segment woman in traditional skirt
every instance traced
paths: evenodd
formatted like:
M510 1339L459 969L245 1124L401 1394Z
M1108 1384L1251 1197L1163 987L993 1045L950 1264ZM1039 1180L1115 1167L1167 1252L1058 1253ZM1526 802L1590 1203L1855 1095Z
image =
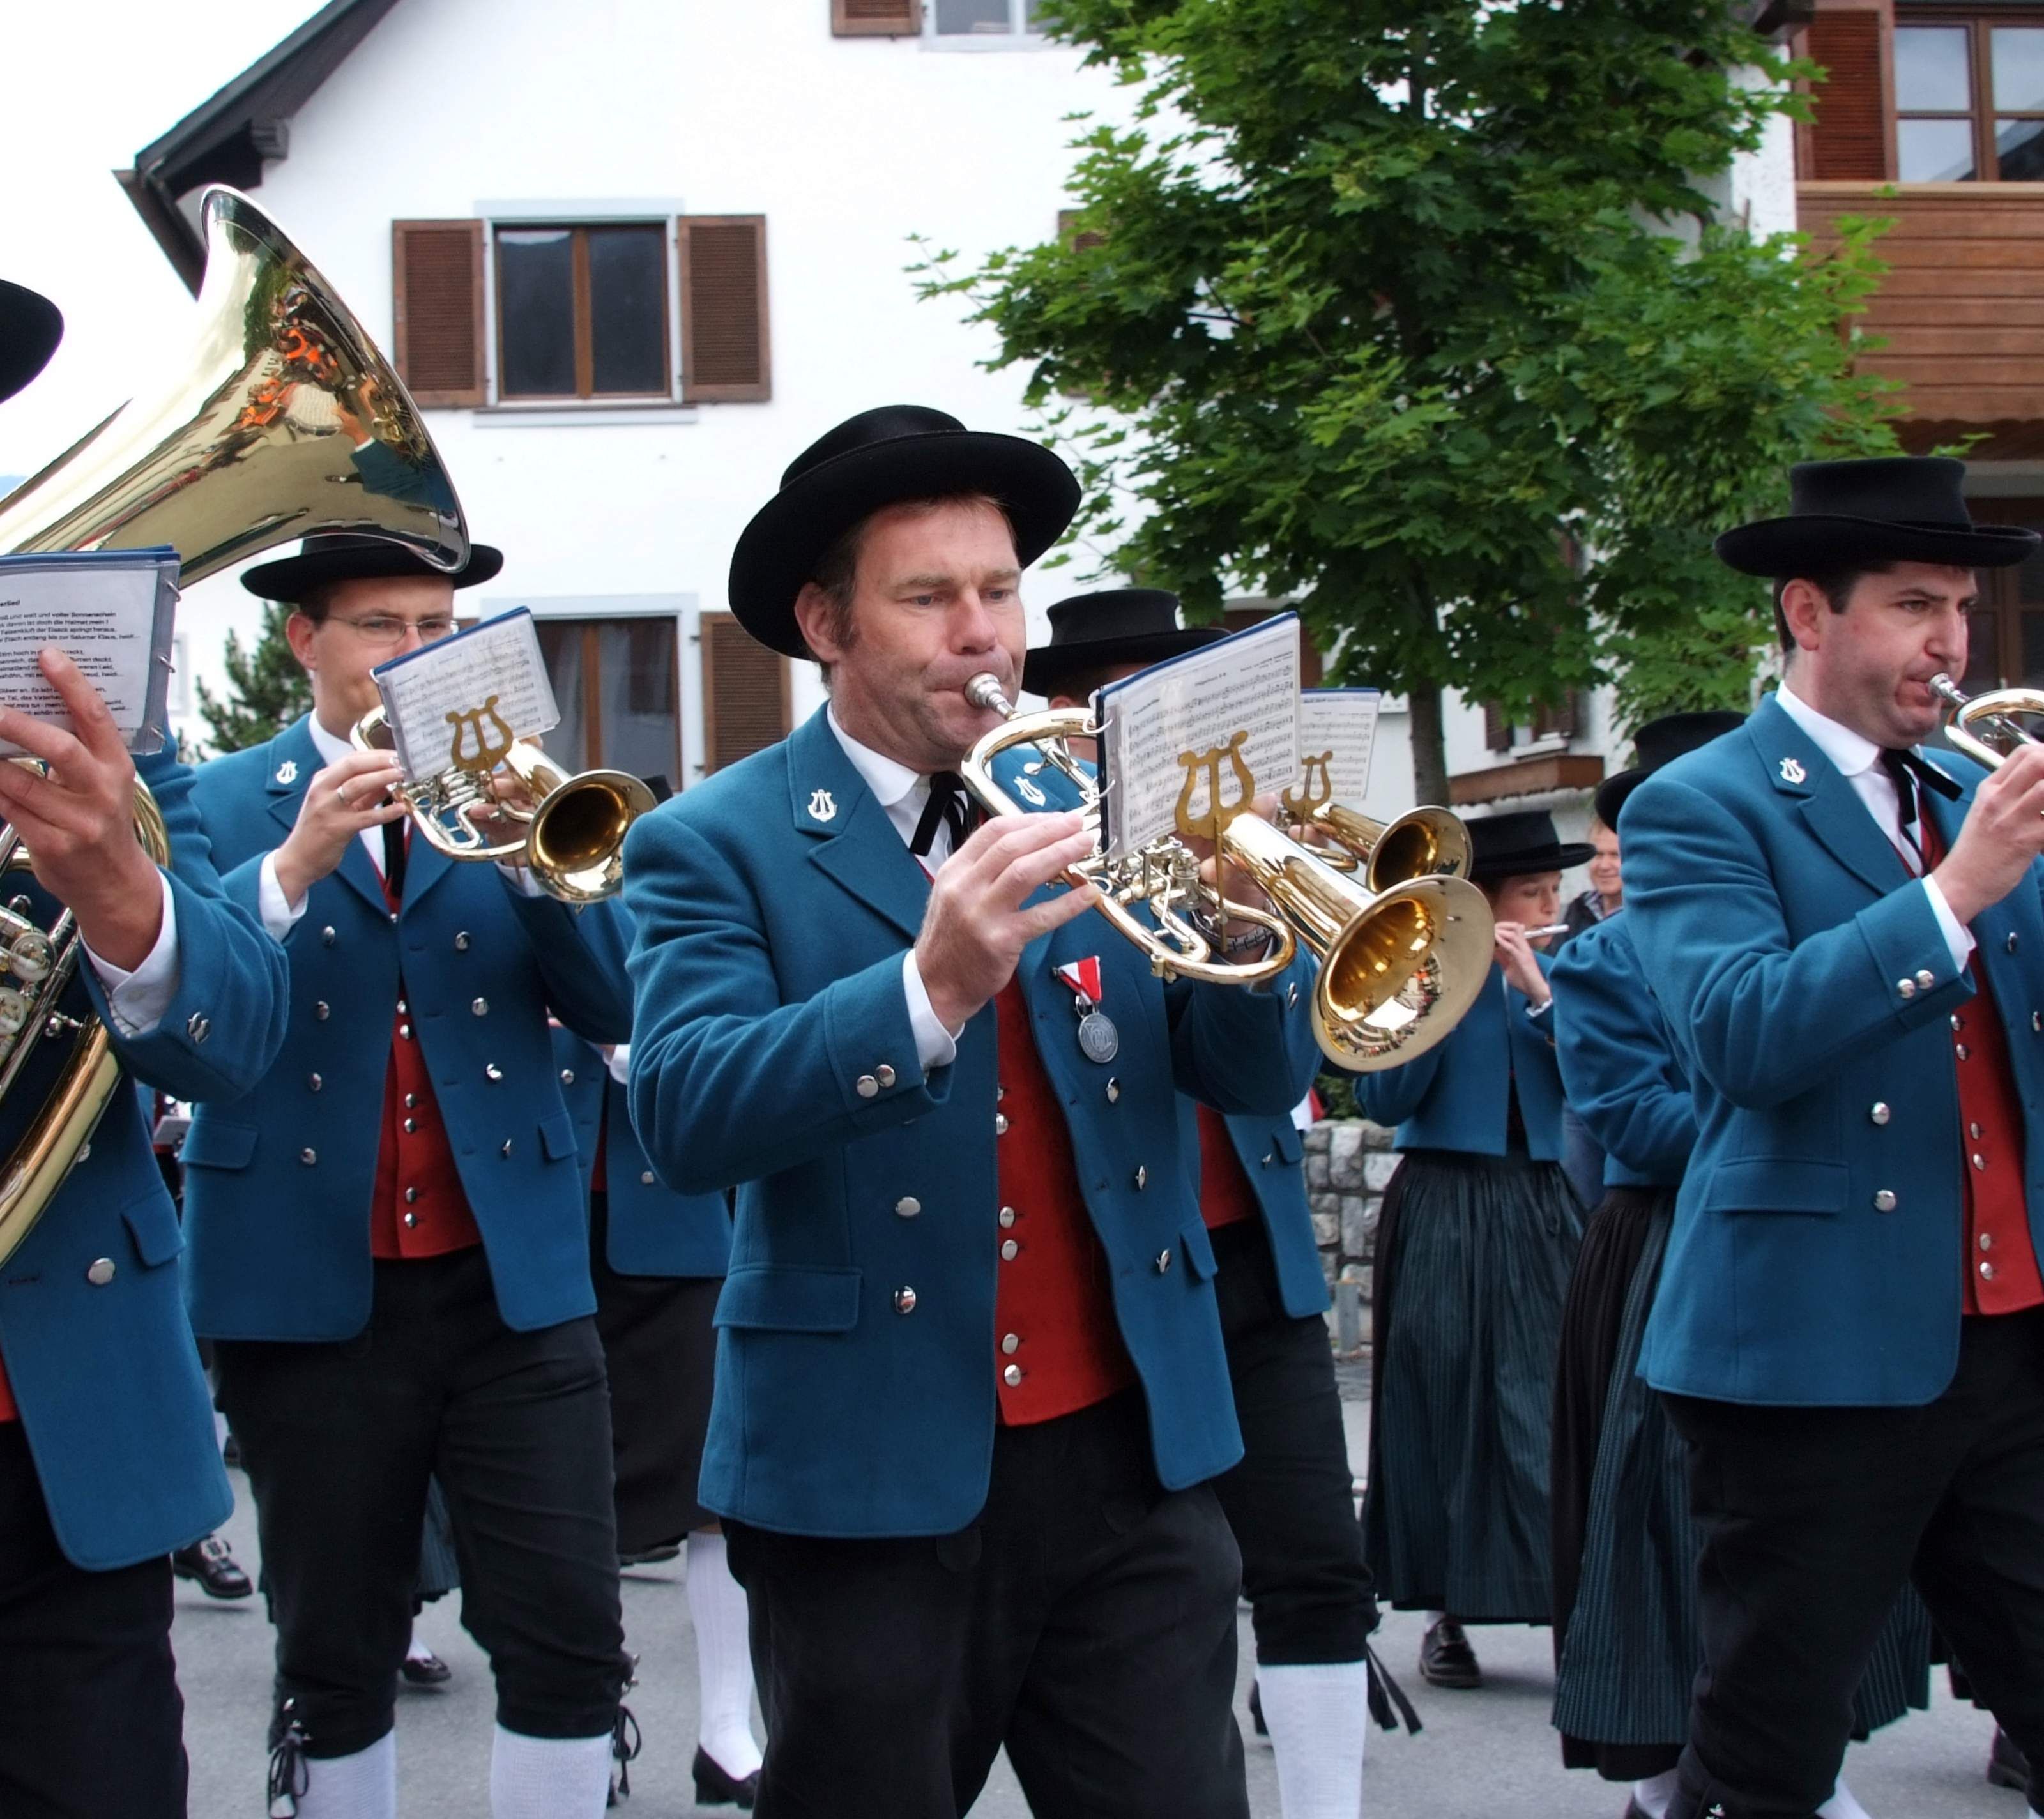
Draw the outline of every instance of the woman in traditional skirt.
M714 1308L729 1264L730 1207L724 1195L679 1195L659 1184L633 1134L623 1093L628 1050L621 1045L606 1054L559 1027L553 1031L555 1059L576 1131L590 1191L592 1276L610 1387L618 1548L625 1568L676 1557L686 1548L685 1583L697 1644L700 1713L693 1771L697 1804L754 1806L762 1754L750 1725L753 1692L745 1593L730 1573L718 1521L696 1499L714 1378Z
M1550 969L1557 1056L1569 1104L1604 1149L1606 1194L1589 1221L1563 1317L1554 1406L1552 1484L1557 1689L1554 1717L1566 1766L1594 1768L1606 1780L1633 1783L1625 1819L1662 1819L1689 1727L1691 1689L1702 1656L1695 1618L1696 1541L1689 1522L1685 1452L1636 1368L1681 1181L1696 1134L1689 1084L1619 912L1573 940ZM1859 1735L1928 1702L1929 1620L1911 1591L1900 1600L1858 1695ZM1635 733L1636 766L1607 781L1597 794L1598 816L1612 826L1631 789L1654 769L1737 727L1745 716L1725 712L1669 715ZM1863 1812L1842 1782L1820 1811L1826 1819L1858 1819Z
M1492 967L1483 991L1450 1037L1404 1065L1358 1078L1356 1098L1366 1117L1397 1129L1403 1159L1387 1191L1380 1222L1374 1307L1375 1380L1364 1537L1381 1599L1432 1614L1419 1657L1421 1675L1437 1686L1475 1687L1481 1674L1463 1625L1477 1623L1546 1623L1551 1617L1548 1491L1550 1418L1559 1319L1581 1230L1581 1210L1560 1168L1562 1092L1547 1023L1550 1002L1544 957L1526 932L1556 922L1561 873L1590 858L1588 845L1561 843L1547 813L1525 811L1472 822L1472 877L1489 896L1497 923Z

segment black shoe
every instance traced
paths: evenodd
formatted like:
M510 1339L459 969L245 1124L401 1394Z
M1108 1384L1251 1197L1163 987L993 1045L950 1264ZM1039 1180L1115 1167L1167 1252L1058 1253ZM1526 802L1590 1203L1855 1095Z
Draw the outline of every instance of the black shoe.
M1266 1739L1270 1735L1260 1698L1260 1683L1253 1680L1248 1707L1255 1735Z
M1460 1624L1451 1618L1444 1618L1427 1627L1419 1656L1419 1667L1423 1678L1438 1687L1455 1689L1475 1689L1482 1684L1479 1664Z
M254 1590L249 1578L233 1558L226 1544L215 1534L209 1534L197 1542L175 1552L171 1557L175 1577L197 1582L208 1597L225 1601L249 1598Z
M401 1673L405 1682L416 1686L432 1686L444 1683L451 1679L451 1669L444 1660L428 1650L422 1656L407 1655L401 1664Z
M670 1543L630 1553L620 1553L619 1559L620 1568L627 1569L672 1560L679 1556L682 1550L679 1543Z
M2029 1765L2023 1752L1998 1726L1992 1741L1986 1777L1989 1785L2020 1790L2027 1790L2030 1783Z
M732 1804L749 1811L755 1804L760 1776L757 1770L741 1780L732 1777L699 1745L694 1757L693 1766L696 1803L699 1806Z

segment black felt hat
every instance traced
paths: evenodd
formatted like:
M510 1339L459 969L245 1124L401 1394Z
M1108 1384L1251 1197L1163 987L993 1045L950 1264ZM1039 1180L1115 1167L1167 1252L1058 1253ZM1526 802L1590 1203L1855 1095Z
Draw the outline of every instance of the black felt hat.
M1560 842L1551 815L1545 811L1521 811L1472 819L1467 823L1472 850L1470 877L1474 881L1488 881L1567 869L1586 863L1594 854L1594 847L1585 842Z
M298 555L258 566L242 575L242 585L259 597L297 604L312 588L331 581L421 575L444 579L459 589L489 581L500 572L504 560L501 551L490 545L472 543L466 565L452 573L436 568L405 545L386 539L350 533L326 533L304 539Z
M1178 624L1178 597L1166 590L1132 588L1104 590L1066 598L1049 608L1050 642L1027 653L1021 678L1024 690L1047 697L1061 692L1065 679L1122 664L1146 665L1209 644L1228 635L1220 626L1182 627Z
M793 614L796 599L832 545L865 518L892 503L966 493L985 493L1001 503L1012 527L1019 564L1026 568L1048 550L1071 521L1081 499L1078 482L1064 462L1043 445L1008 435L971 432L946 413L920 406L891 405L863 412L836 427L802 452L784 473L778 492L756 513L740 537L731 564L728 593L734 615L753 636L771 648L796 658L809 656Z
M0 280L0 401L10 397L29 383L48 362L61 340L64 320L57 306L37 292L11 282Z
M2040 537L2029 529L1973 523L1962 492L1965 463L1941 457L1896 457L1798 463L1792 469L1790 514L1742 526L1719 535L1713 546L1720 559L1743 573L1778 580L1819 576L1862 563L1908 561L1973 569L2019 564L2038 547Z
M1666 715L1639 727L1633 734L1634 766L1607 777L1598 787L1593 800L1595 814L1605 827L1616 830L1619 813L1634 789L1652 771L1737 729L1747 716L1735 711L1696 711Z

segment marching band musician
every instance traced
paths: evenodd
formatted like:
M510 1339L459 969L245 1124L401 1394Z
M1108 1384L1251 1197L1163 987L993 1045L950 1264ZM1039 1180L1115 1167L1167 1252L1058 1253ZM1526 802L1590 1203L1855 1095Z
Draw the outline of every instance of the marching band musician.
M684 1191L740 1183L701 1496L724 1520L732 1569L747 1590L768 1738L757 1806L763 1816L854 1811L953 1819L970 1805L1003 1743L1035 1811L1239 1818L1247 1812L1241 1742L1231 1713L1239 1556L1208 1483L1241 1456L1214 1299L1214 1255L1178 1144L1179 1087L1231 1111L1279 1115L1301 1096L1314 1064L1301 961L1261 989L1158 984L1141 953L1090 916L1091 890L1044 891L1092 842L1076 813L1000 816L973 832L955 766L997 719L962 693L985 670L1012 696L1024 651L1020 574L1062 533L1078 502L1074 477L1048 450L914 406L888 406L851 418L800 455L742 536L732 565L732 608L763 643L824 665L832 701L786 739L669 802L635 827L625 853L638 1017L630 1071L633 1119L655 1169ZM733 1116L746 1105L794 1107L788 1119Z
M2038 546L2034 533L1971 523L1958 460L1900 458L1804 464L1793 470L1791 513L1727 532L1716 550L1734 569L1773 580L1787 673L1742 730L1659 770L1634 792L1621 817L1627 924L1689 1074L1699 1130L1645 1339L1642 1367L1689 1449L1692 1507L1702 1541L1697 1602L1704 1658L1671 1812L1675 1819L1809 1819L1833 1786L1851 1721L1851 1696L1896 1593L1911 1578L1985 1702L2033 1763L2044 1760L2044 1161L2036 1109L2044 1100L2044 999L2035 969L2044 951L2044 752L2025 746L1992 775L1943 755L1934 767L1914 750L1938 724L1934 674L1963 675L1977 569L2016 564Z
M8 1259L0 1285L0 1653L6 1669L0 1711L0 1809L16 1819L174 1819L185 1813L187 1773L172 1647L172 1551L209 1532L232 1509L206 1383L182 1303L179 1222L133 1087L121 1083L43 1215ZM42 666L71 716L71 732L0 710L0 736L50 765L47 776L0 762L0 814L26 841L36 876L13 881L45 930L60 904L72 912L85 954L61 1009L101 1019L125 1073L184 1099L235 1098L256 1084L283 1041L286 985L282 955L223 890L192 803L193 774L171 751L133 762L104 704L69 661L51 650ZM56 307L33 292L0 282L0 399L30 382L55 349L63 326ZM57 1067L60 1037L46 1038L0 1111L0 1135L13 1151ZM159 871L136 838L136 777L152 792L170 838L169 869Z
M1447 1038L1412 1061L1358 1078L1356 1100L1367 1118L1395 1126L1402 1158L1382 1203L1374 1287L1376 1376L1364 1525L1366 1555L1377 1584L1397 1608L1429 1611L1419 1667L1433 1684L1464 1690L1481 1685L1481 1667L1463 1626L1470 1623L1544 1623L1550 1618L1548 1479L1551 1390L1562 1307L1581 1230L1581 1210L1560 1168L1562 1092L1551 1042L1546 958L1527 934L1555 922L1561 873L1591 856L1587 845L1561 842L1548 813L1530 810L1471 821L1471 880L1484 890L1496 919L1495 957L1484 991Z
M1216 1293L1244 1458L1213 1484L1240 1552L1255 1636L1258 1707L1273 1740L1284 1819L1353 1819L1358 1804L1370 1706L1368 1639L1378 1620L1353 1500L1353 1479L1324 1314L1329 1298L1305 1195L1301 1137L1289 1115L1228 1114L1181 1095L1181 1137L1219 1268ZM1074 597L1049 608L1050 641L1027 654L1023 685L1056 708L1085 705L1097 689L1175 654L1201 647L1225 635L1221 627L1179 627L1178 597L1163 590L1125 588Z
M574 1138L551 1056L548 1012L595 1041L628 1034L628 921L615 902L575 910L541 894L521 868L457 863L409 827L390 754L352 750L349 731L379 700L372 666L454 629L454 589L489 580L501 558L482 544L451 578L387 541L334 535L244 576L251 592L293 604L286 634L311 682L313 711L272 740L203 766L196 797L236 900L260 917L288 958L293 1019L282 1061L244 1101L199 1112L185 1147L193 1322L215 1341L220 1395L249 1471L279 1640L273 1781L279 1805L308 1819L395 1813L394 1681L407 1644L428 1478L437 1476L451 1514L467 1627L491 1658L498 1698L490 1786L495 1819L551 1819L602 1812L626 1663L621 1641L608 1407Z

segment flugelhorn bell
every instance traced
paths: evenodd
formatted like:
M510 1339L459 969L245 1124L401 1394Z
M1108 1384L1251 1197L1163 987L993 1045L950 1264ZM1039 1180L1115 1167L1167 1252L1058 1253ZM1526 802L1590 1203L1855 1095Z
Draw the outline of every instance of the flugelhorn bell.
M1280 798L1286 815L1299 831L1318 831L1341 850L1334 855L1321 854L1339 870L1362 867L1364 882L1374 892L1416 878L1431 876L1467 878L1471 861L1471 845L1465 823L1449 810L1433 806L1418 807L1385 823L1331 800L1331 752L1304 758L1302 782Z

